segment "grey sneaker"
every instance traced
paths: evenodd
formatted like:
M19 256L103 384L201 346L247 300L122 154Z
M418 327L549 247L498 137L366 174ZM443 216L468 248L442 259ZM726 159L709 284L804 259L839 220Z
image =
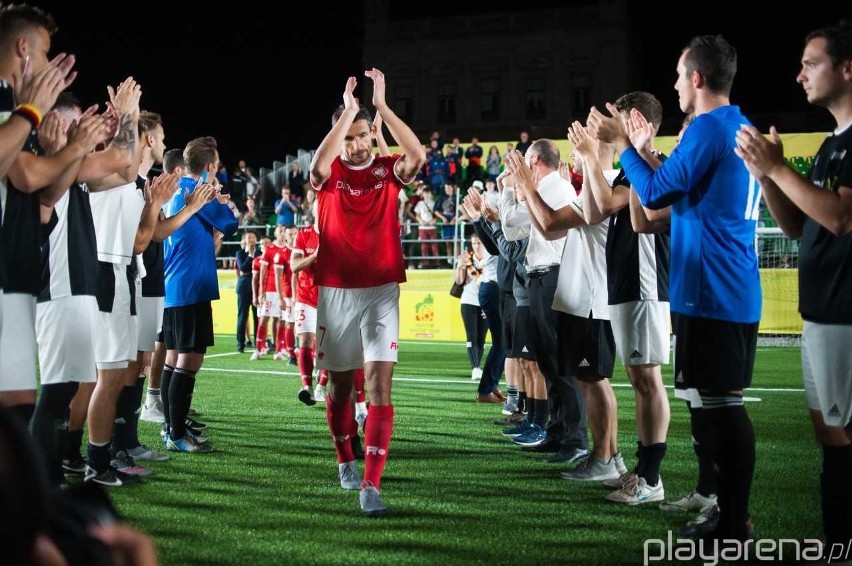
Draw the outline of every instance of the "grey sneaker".
M140 461L152 461L157 462L169 460L169 456L164 453L153 450L143 444L141 444L135 448L130 449L126 452L135 460Z
M154 471L150 469L142 467L137 465L132 457L124 450L119 450L110 463L111 467L120 472L127 475L146 476L150 475Z
M607 460L600 459L591 455L574 468L561 473L561 477L566 480L587 481L599 481L613 479L619 477L614 461L614 457Z
M339 474L340 484L343 489L350 490L356 490L360 489L361 479L354 461L339 464Z
M503 414L508 416L518 411L518 399L516 396L515 398L509 397L503 404Z
M613 455L613 459L617 470L620 475L627 474L628 470L624 462L623 455L619 452Z
M617 478L610 480L604 480L603 485L609 488L619 490L623 488L625 484L629 481L631 477L637 475L632 471L626 471Z
M704 510L717 504L717 496L713 495L706 497L694 491L677 500L661 503L659 507L661 510L671 512L704 512Z
M369 485L360 490L360 506L365 516L370 517L382 517L387 515L387 509L381 499L378 489L371 485Z
M162 400L158 398L149 405L147 402L143 404L139 419L146 422L161 423L165 421L163 410Z

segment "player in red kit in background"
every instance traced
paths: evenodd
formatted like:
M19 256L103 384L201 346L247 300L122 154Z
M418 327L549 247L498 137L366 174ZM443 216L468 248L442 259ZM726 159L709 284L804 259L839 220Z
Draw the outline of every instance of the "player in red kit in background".
M317 365L330 372L330 385L326 401L329 426L338 457L341 486L345 489L360 489L360 506L366 516L383 516L388 512L380 497L380 480L389 449L394 414L391 399L392 374L396 363L399 331L399 285L405 278L397 214L398 195L403 185L412 182L426 160L425 152L415 134L388 106L385 99L385 76L374 68L364 72L373 82L373 105L405 154L374 157L372 146L375 131L370 113L360 105L354 95L357 79L349 76L343 95L343 103L333 115L331 129L318 148L311 166L310 182L317 191L319 244L315 276L319 291L317 313ZM350 397L353 385L353 371L364 366L366 385L370 401L365 433L365 463L363 482L358 474L349 439L355 431ZM371 269L362 269L365 257L371 257Z

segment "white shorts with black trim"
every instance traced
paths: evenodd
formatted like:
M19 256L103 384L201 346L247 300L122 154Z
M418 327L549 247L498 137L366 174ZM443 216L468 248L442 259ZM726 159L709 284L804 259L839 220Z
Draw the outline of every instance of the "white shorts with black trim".
M399 303L400 291L398 283L389 283L378 287L347 289L320 286L317 313L317 368L333 371L346 371L362 367L365 362L380 361L397 362L399 338Z
M804 389L809 409L821 412L826 425L837 427L846 427L852 424L852 346L852 325L831 325L804 321L801 349Z
M669 363L670 351L670 314L669 303L655 300L639 300L609 306L610 318L616 345L621 361L625 366L646 365L664 365Z
M36 298L32 295L21 293L0 293L0 391L35 390L37 385L36 364L37 357L35 331Z
M94 339L98 314L97 302L95 296L66 296L37 304L36 312L36 332L41 380L42 385L74 382L87 383L96 381L97 377L94 350Z
M144 352L153 352L159 334L162 330L164 306L164 297L145 297L140 294L138 286L137 289L137 311L138 341L137 350Z
M314 307L298 301L295 305L295 334L310 333L316 334L317 320L317 309Z

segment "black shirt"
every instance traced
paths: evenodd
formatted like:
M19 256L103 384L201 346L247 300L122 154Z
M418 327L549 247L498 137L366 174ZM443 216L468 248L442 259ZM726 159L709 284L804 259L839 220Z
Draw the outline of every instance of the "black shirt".
M607 235L606 249L608 296L608 304L613 305L642 300L669 301L669 291L670 235L668 231L652 234L639 234L633 230L629 205L624 207L612 216ZM629 187L630 183L622 170L613 182L613 186L621 185Z
M804 320L832 324L852 324L852 233L838 237L812 219L805 217L799 253L799 309ZM827 138L820 147L810 173L810 181L826 190L837 192L841 185L852 191L852 127L847 127L845 131Z

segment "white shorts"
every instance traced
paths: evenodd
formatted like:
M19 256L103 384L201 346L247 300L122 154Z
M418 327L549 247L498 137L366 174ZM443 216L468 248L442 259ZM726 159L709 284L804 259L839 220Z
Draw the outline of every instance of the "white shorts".
M295 321L295 311L294 302L289 298L285 298L285 307L281 314L281 318L284 322L293 324Z
M98 310L95 296L68 296L37 304L36 312L36 332L41 380L42 385L75 382L86 383L96 381L97 376L94 352L94 340Z
M317 309L304 303L296 303L296 334L302 334L306 332L313 334L317 334Z
M164 297L142 297L137 290L137 311L138 341L137 350L144 352L153 352L158 335L162 330L164 306Z
M848 427L852 422L852 346L852 325L828 325L804 321L801 350L804 388L809 409L821 412L826 425L831 426Z
M97 369L105 370L127 368L130 362L135 362L137 358L138 332L137 317L127 314L107 313L99 311L97 315L97 324L94 348Z
M399 337L399 302L400 292L398 282L369 288L345 289L320 286L317 313L317 368L333 371L346 371L362 367L365 362L380 361L397 362Z
M265 298L261 302L258 308L258 317L268 317L279 318L281 315L281 311L277 292L265 292Z
M611 323L617 349L622 363L626 366L668 364L670 355L670 314L669 303L655 300L638 300L609 306Z
M20 293L0 293L0 391L35 390L37 385L36 366L37 357L35 331L36 298L32 295Z

